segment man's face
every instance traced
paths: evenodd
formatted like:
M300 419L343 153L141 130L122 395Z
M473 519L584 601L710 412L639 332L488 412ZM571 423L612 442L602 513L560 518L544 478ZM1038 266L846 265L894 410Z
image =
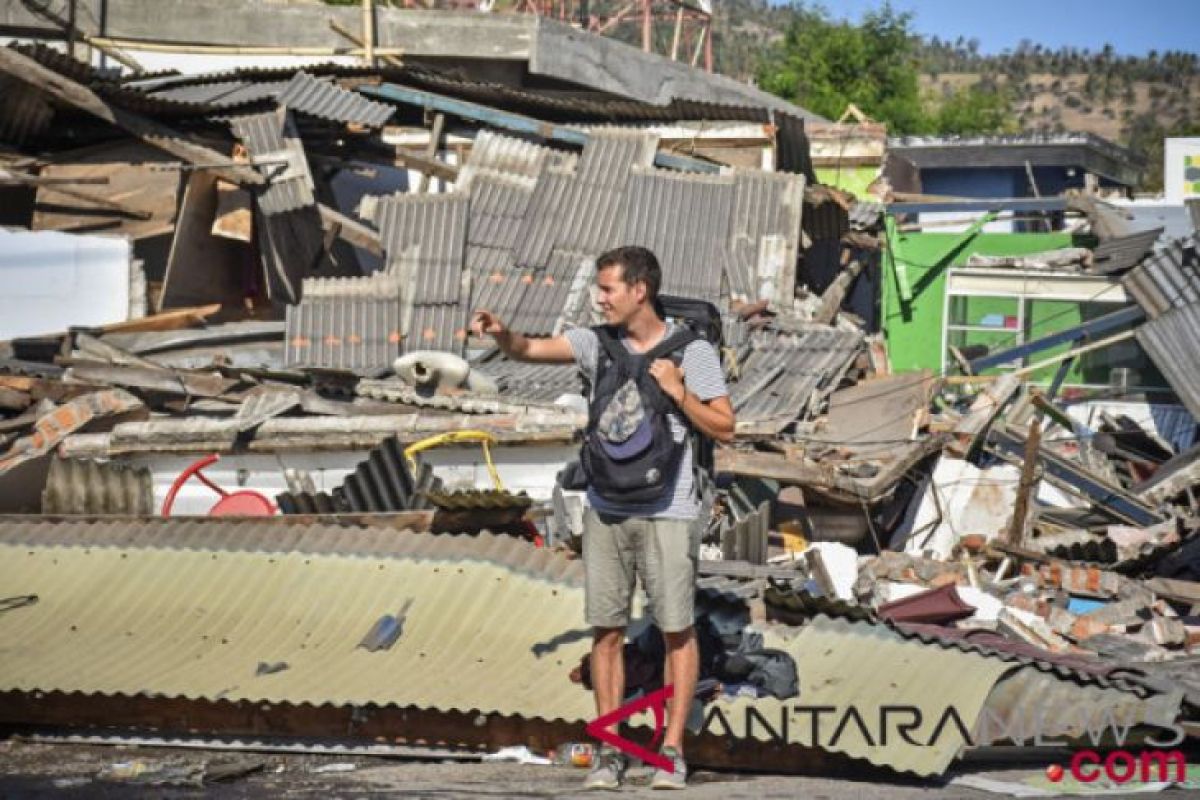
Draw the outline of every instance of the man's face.
M646 285L640 281L631 287L623 280L623 267L619 264L613 264L598 270L596 281L596 302L603 314L607 323L620 326L626 324L635 314L646 296Z

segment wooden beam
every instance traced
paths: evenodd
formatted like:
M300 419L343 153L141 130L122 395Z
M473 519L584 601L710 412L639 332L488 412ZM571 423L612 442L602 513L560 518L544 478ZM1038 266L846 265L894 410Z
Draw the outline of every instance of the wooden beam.
M243 46L144 41L131 39L119 39L111 37L92 37L92 42L96 44L150 52L183 54L214 55L287 56L329 56L342 55L359 57L365 54L364 48L265 46ZM403 55L403 50L399 48L376 48L374 52L376 56L389 55Z
M225 155L189 140L182 134L169 127L138 114L111 105L86 87L44 67L34 60L10 48L0 48L0 71L74 108L81 110L124 130L147 143L191 163L206 163L225 159ZM215 170L219 176L236 183L255 185L263 183L263 177L249 167L232 167Z
M384 254L379 233L368 226L354 220L323 204L318 204L318 209L320 213L323 226L328 230L337 229L336 235L350 244L368 251L375 255L382 257Z
M1039 419L1035 419L1030 428L1026 443L1019 484L1012 517L1005 539L1007 544L1017 547L1023 545L1030 500L1036 481L1037 468L1041 438L1041 424Z
M431 161L435 161L440 145L445 123L445 116L441 113L437 113L432 124L429 141L426 146L424 157ZM428 172L422 172L418 184L417 193L425 193L428 188L430 176Z
M348 40L356 46L360 48L364 46L363 40L332 18L329 22L331 29ZM378 48L374 52L376 56L392 66L403 67L404 63L400 58L394 55L380 55Z

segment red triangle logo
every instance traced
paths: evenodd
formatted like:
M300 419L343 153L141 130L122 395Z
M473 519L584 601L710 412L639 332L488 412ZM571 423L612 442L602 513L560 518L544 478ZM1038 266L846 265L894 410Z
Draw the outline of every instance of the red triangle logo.
M673 695L673 685L668 685L622 706L611 712L601 716L586 725L587 734L627 754L668 772L674 772L674 764L672 760L622 737L615 732L615 726L620 722L642 712L649 708L653 711L655 724L655 733L650 747L656 747L664 732L664 721L668 702Z

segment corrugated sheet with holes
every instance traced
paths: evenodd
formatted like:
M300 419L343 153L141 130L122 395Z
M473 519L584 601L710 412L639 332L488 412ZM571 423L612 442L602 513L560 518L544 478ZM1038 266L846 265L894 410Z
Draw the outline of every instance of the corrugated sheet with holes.
M390 367L401 352L401 290L399 278L385 273L376 273L370 276L354 278L305 279L302 302L286 307L285 366L317 366L368 372Z
M326 120L359 124L374 128L382 127L395 112L394 106L369 100L361 94L341 88L330 79L321 80L301 71L295 74L290 82L278 95L277 100L280 104L297 111Z
M407 318L403 347L406 351L430 349L461 352L465 346L466 328L470 298L470 274L464 271L470 197L465 191L438 195L395 195L380 199L375 214L387 258L387 272L401 277Z

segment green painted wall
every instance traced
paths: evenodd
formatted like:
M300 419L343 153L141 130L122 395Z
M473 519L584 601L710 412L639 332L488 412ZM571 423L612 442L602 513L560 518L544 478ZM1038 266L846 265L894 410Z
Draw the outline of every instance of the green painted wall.
M867 196L867 188L870 184L879 174L880 166L859 166L861 167L815 168L815 173L820 184L831 186L850 192L861 198Z
M946 271L949 267L962 265L971 254L998 255L1019 255L1070 246L1073 238L1066 233L979 233L968 239L967 234L934 232L898 233L892 219L887 218L887 247L882 258L885 272L882 291L882 322L892 368L896 372L929 369L939 373L942 365L941 351ZM906 276L912 297L911 302L902 302L900 288L900 275ZM1053 320L1054 329L1065 328L1078 323L1065 316ZM1002 313L1004 309L996 308L991 313ZM966 246L954 248L966 240Z

